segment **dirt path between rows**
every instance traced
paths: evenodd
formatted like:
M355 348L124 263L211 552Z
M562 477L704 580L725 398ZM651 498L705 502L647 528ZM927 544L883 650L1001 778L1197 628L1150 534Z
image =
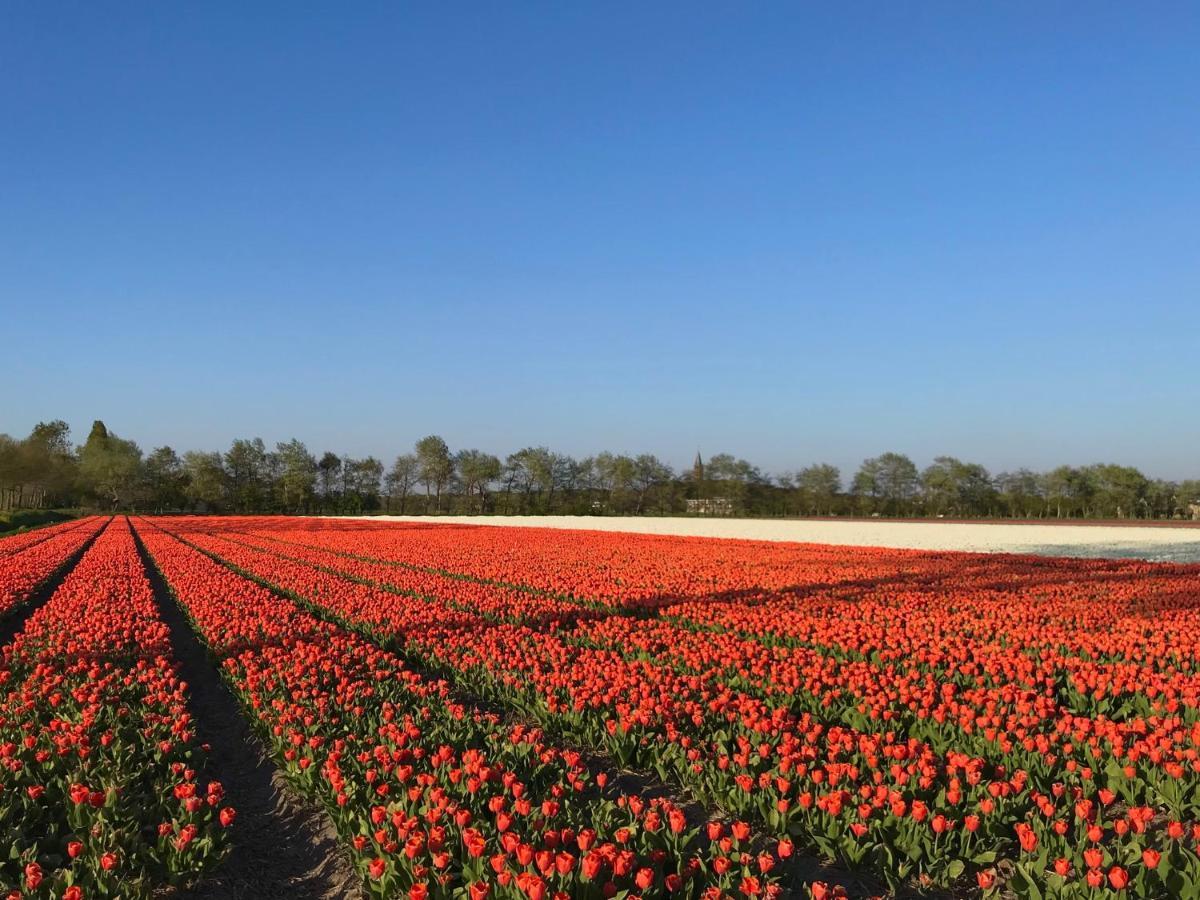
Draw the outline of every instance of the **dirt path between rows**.
M135 529L135 539L163 620L169 627L173 650L188 689L189 705L200 741L210 745L209 774L224 785L229 803L237 809L237 817L231 829L232 851L218 869L192 888L177 892L172 896L192 900L283 898L294 900L330 900L361 897L360 879L340 849L331 821L317 805L301 800L289 787L244 719L238 704L169 591L168 586L150 558Z

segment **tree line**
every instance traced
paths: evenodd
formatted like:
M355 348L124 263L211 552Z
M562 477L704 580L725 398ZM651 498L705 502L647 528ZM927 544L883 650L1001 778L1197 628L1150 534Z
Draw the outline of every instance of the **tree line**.
M261 438L235 439L226 451L177 451L165 445L144 453L136 443L118 436L97 420L82 445L73 445L68 424L60 420L40 423L21 440L0 433L0 510L88 507L113 511L316 514L396 513L667 515L694 512L768 516L829 516L834 515L1041 518L1190 518L1200 501L1200 479L1176 482L1148 477L1134 467L1111 464L1059 467L1043 473L1024 469L992 475L984 466L943 455L922 470L904 454L890 452L865 460L848 480L836 466L821 462L772 477L744 459L723 452L680 472L651 454L628 455L605 452L580 459L542 447L527 447L501 457L476 449L452 450L440 436L429 435L387 464L372 456L357 458L326 450L318 457L296 438L268 447Z

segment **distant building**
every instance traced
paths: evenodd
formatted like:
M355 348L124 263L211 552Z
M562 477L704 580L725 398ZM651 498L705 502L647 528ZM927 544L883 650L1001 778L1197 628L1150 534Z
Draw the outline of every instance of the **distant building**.
M1191 519L1194 520L1200 521L1200 502L1197 502L1189 504L1188 509Z
M688 514L718 516L728 516L734 514L734 504L729 498L696 498L685 500Z
M685 499L687 513L691 515L722 516L734 515L734 504L729 498L719 497L708 497L709 485L705 478L704 464L701 455L698 449L690 477L695 485L696 497Z

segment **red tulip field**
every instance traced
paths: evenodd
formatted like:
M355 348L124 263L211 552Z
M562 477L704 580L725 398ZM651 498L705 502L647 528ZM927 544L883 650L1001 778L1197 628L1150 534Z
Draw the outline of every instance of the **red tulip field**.
M95 517L0 540L0 624L5 630L0 719L0 839L0 884L11 897L129 897L203 888L252 837L253 816L222 776L221 754L181 667L189 641L295 802L319 812L336 857L363 896L501 898L934 896L939 897L1179 897L1200 895L1200 566L859 548L544 529L266 517Z

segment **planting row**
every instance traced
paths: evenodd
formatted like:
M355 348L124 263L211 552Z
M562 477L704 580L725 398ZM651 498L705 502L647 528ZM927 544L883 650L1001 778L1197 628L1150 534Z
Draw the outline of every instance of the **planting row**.
M155 887L192 881L219 859L225 842L223 826L235 813L225 804L221 784L203 779L205 749L197 745L169 642L127 522L120 520L107 525L58 588L5 649L0 674L0 832L0 882L12 896L80 898L148 895ZM82 526L24 551L49 570L68 556L103 523Z
M959 889L964 878L988 889L1003 857L1020 865L1008 886L1018 893L1074 893L1126 881L1137 891L1172 894L1190 888L1200 876L1193 825L1200 807L1195 747L1198 735L1191 676L1016 640L1012 624L987 615L996 598L982 585L958 598L957 606L976 611L973 626L954 606L945 611L950 628L975 629L969 656L933 646L938 610L904 598L867 600L862 620L886 627L888 610L912 652L898 660L851 640L858 604L851 600L776 598L751 610L765 623L761 633L702 615L706 610L727 610L733 618L747 608L727 600L665 608L672 620L613 617L547 622L465 614L448 578L402 594L359 583L386 577L380 568L363 569L328 551L209 534L213 523L173 523L197 546L309 601L348 624L445 670L457 685L534 716L552 730L686 785L707 801L852 866L868 866L896 884L912 877ZM1102 604L1119 582L1106 569L1097 583L1049 588L1026 579L1035 606ZM1132 665L1116 719L1094 681ZM772 611L796 621L812 606L805 632L770 636ZM1189 602L1182 598L1168 608L1179 633L1194 627ZM1162 599L1130 600L1130 607L1151 610L1164 605ZM476 580L474 589L494 588L501 604L509 590ZM1042 617L1066 623L1065 614L1050 609ZM1173 582L1189 573L1172 570L1162 577ZM486 590L473 606L488 609Z
M91 519L79 519L39 528L5 537L0 538L0 559L6 558L27 548L77 528L90 524Z
M105 525L106 518L94 517L79 523L70 523L73 527L59 526L48 530L54 532L37 541L29 542L0 559L0 617L18 609L28 601L36 589L62 569ZM42 532L32 532L22 537Z
M242 576L149 522L137 525L147 549L280 766L300 790L325 805L373 895L557 897L772 895L792 844L755 838L748 824L712 822L666 798L622 791L579 752L549 740L532 724L462 702L448 683L416 673L398 656ZM309 592L337 606L366 587L346 580L341 591L318 569L307 567L314 579ZM411 619L407 623L414 632L433 627L437 619ZM295 564L279 560L281 572Z
M239 517L221 520L195 520L209 530L252 532L275 539L373 559L614 605L658 605L690 599L726 598L745 606L784 596L803 597L815 590L855 594L872 587L884 587L895 593L940 592L950 597L1041 592L1043 596L1078 599L1089 596L1120 606L1129 598L1162 595L1178 598L1191 591L1197 567L1114 560L1055 559L989 554L947 553L546 529L308 519Z

